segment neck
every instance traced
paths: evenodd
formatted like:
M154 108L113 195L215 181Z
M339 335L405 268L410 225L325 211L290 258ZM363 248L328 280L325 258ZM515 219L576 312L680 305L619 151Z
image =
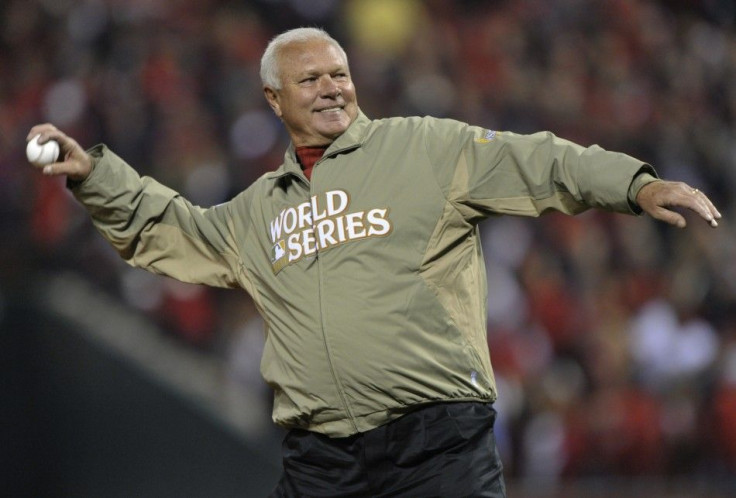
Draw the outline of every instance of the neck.
M312 170L316 162L323 156L324 152L329 145L321 145L317 146L298 146L294 148L301 167L307 179L311 181Z

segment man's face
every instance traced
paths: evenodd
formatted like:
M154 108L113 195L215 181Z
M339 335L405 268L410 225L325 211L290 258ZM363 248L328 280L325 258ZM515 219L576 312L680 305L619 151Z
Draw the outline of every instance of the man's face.
M339 50L330 42L322 40L311 40L306 42L292 43L282 48L278 58L282 85L279 90L268 87L264 89L267 100L274 111L282 120L295 146L317 146L330 144L347 129L358 114L357 99L346 61Z

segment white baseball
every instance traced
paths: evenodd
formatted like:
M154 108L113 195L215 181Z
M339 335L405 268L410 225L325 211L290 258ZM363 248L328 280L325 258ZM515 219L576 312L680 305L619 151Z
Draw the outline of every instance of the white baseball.
M60 148L58 142L54 140L49 140L43 144L39 144L38 141L40 135L36 135L33 139L28 142L26 150L28 161L35 166L42 167L57 161L59 156Z

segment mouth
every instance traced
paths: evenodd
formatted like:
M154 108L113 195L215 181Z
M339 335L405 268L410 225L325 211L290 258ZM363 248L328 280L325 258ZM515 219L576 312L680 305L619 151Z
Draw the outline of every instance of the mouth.
M343 110L343 106L333 106L327 108L319 109L315 110L315 112L322 113L332 113L339 112Z

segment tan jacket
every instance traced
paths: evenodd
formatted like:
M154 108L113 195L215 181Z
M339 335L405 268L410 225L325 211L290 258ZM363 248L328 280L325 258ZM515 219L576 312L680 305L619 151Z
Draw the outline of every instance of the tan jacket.
M536 216L553 209L574 215L592 206L628 214L637 208L628 201L655 173L651 167L624 154L608 152L596 146L584 148L546 133L523 135L488 130L451 120L412 117L370 120L362 114L328 149L315 168L310 182L303 176L291 146L280 169L265 175L229 202L207 209L194 206L175 192L149 178L141 178L107 147L99 146L90 151L96 159L93 173L72 191L91 213L96 226L130 264L185 281L225 287L242 287L251 294L266 322L266 343L261 365L262 375L275 391L274 422L286 427L298 427L340 437L372 429L423 403L457 400L494 401L496 392L486 339L486 281L477 223L492 214Z

